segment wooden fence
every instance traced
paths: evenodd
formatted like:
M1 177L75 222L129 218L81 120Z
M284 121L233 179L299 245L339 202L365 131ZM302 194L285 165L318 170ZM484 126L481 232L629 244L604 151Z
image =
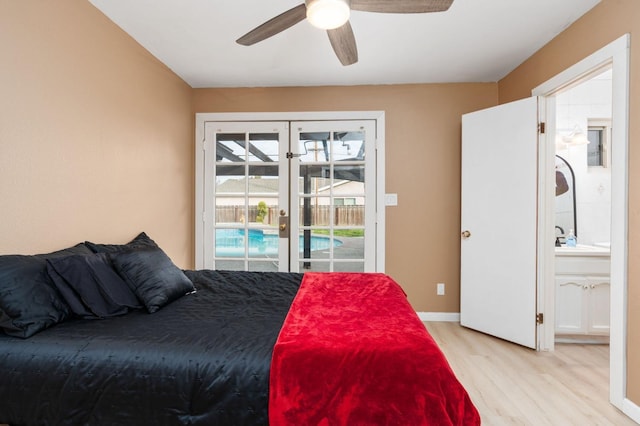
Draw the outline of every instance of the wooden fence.
M364 206L335 206L333 211L334 221L333 225L338 226L364 226ZM243 206L218 206L216 209L216 223L242 223L247 221ZM311 207L311 223L320 226L329 226L332 213L330 206L324 205ZM261 223L275 226L278 222L279 210L277 206L269 206L267 214ZM258 210L256 206L250 206L248 210L248 222L257 222ZM304 225L303 214L303 208L300 206L300 225Z

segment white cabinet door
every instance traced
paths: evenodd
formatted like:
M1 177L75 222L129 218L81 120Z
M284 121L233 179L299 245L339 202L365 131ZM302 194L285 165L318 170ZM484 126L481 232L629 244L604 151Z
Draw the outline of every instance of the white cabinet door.
M586 334L588 325L585 320L587 317L586 307L587 309L586 297L588 293L588 282L586 277L577 275L556 276L556 334Z
M610 277L603 277L579 275L557 275L556 280L556 334L609 335L610 313Z
M608 335L610 331L610 277L589 277L589 316L588 333L593 334Z

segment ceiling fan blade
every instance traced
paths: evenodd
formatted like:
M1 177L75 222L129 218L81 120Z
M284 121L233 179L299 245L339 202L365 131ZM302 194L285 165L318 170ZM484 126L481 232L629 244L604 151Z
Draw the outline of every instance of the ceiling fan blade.
M273 18L252 30L238 39L237 43L245 46L249 46L264 40L285 30L300 22L306 18L306 5L303 3Z
M351 0L350 5L352 10L371 12L388 13L418 13L439 12L448 10L454 0Z
M349 21L347 21L344 25L338 28L327 31L331 44L336 54L342 65L347 66L356 63L358 60L357 48L354 34Z

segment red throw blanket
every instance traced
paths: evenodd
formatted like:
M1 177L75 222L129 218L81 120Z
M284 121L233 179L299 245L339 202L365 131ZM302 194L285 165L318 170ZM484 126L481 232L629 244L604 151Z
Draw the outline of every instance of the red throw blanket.
M396 425L479 425L480 418L467 393L456 378L443 354L410 305L402 289L387 275L376 273L306 273L283 326L274 349L270 377L269 417L271 426Z

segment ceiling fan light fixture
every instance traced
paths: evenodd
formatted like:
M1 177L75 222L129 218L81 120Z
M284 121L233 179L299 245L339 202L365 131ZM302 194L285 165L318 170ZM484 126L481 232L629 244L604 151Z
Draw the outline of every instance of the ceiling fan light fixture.
M350 9L348 0L309 0L307 3L307 10L306 12L308 21L315 27L326 30L333 29L340 27L346 23L350 16Z

